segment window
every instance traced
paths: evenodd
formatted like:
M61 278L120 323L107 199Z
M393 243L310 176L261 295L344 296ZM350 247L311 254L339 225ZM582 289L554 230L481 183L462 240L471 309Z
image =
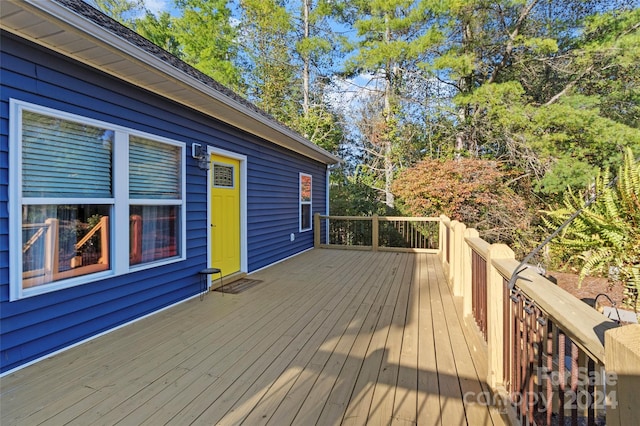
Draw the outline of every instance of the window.
M300 199L299 197L300 207L299 211L300 213L300 231L312 230L312 176L304 173L299 173L299 191Z
M11 180L11 235L11 264L20 266L11 271L11 300L44 293L151 266L183 259L184 235L184 144L105 123L11 99L11 169L18 179Z
M232 166L215 163L213 165L213 187L220 188L234 188L234 167Z

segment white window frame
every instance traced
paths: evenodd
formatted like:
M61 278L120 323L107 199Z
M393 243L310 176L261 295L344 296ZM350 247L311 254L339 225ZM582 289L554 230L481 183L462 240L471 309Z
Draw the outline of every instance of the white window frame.
M186 144L181 142L101 121L11 98L9 108L10 113L9 128L10 163L9 190L9 222L10 262L12 266L10 274L10 301L31 297L125 274L186 260ZM78 122L114 131L112 178L113 198L39 198L22 196L22 112L25 110L70 121ZM111 206L110 232L110 270L83 275L28 288L22 288L22 204L30 205L67 204L99 204ZM181 197L177 199L164 199L144 200L129 198L129 136L136 136L179 147L181 152ZM152 262L130 266L129 261L129 205L144 205L178 205L180 212L179 229L179 252L177 256Z
M313 176L310 174L300 172L298 180L299 186L299 211L298 215L299 223L299 232L304 232L311 231L313 228L313 190ZM311 183L310 194L310 201L302 201L302 179L303 175L305 177L309 177ZM307 228L303 228L302 213L303 205L309 205L310 214L309 227Z

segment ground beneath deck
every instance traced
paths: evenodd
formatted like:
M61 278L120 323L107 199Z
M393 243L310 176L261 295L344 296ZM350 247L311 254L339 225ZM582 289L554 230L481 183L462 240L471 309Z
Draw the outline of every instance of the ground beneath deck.
M497 410L477 403L486 388L486 357L476 336L466 331L436 255L316 249L248 276L258 282L235 294L211 292L201 301L195 298L21 370L1 379L1 425L75 424L82 425L97 424L152 425L167 424L326 425L348 424L489 425L504 422Z

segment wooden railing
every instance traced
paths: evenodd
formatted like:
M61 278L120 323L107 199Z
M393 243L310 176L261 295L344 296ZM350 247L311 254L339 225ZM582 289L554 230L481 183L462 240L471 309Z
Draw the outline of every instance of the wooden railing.
M444 216L437 218L340 217L315 215L315 247L334 247L374 250L424 251L438 253L453 294L462 299L462 314L486 344L479 349L485 351L491 395L465 395L465 402L499 404L513 424L532 425L570 424L607 425L635 424L640 417L640 405L636 400L640 390L640 324L620 326L531 269L521 271L516 279L510 280L520 265L509 246L501 244L490 244L480 238L478 232ZM429 225L419 229L435 247L418 248L407 242L414 231L403 233L398 223ZM408 247L385 247L380 238L380 225L387 222L404 240ZM328 235L328 241L322 242L320 238L323 231ZM440 227L437 231L430 227L435 223Z
M107 270L109 266L109 218L105 216L80 240L73 245L76 253L81 252L84 246L91 241L93 237L97 237L100 242L98 257L87 262L82 255L75 255L62 265L62 260L60 256L60 230L66 228L75 227L75 224L62 223L57 219L50 218L43 223L23 225L23 232L29 233L35 230L29 237L23 247L23 256L27 259L34 257L34 261L24 261L23 266L23 279L22 283L23 289L81 275Z
M508 284L520 265L509 246L501 244L490 244L480 238L476 229L467 229L464 224L441 217L441 235L450 235L447 246L441 248L440 257L454 295L462 297L464 317L470 318L485 341L488 364L488 382L494 393L492 401L500 400L514 424L532 425L571 424L633 424L640 416L640 407L632 402L634 393L623 390L632 388L640 393L640 325L620 326L580 300L571 295L532 269L527 268L519 274L511 289ZM624 351L624 360L615 352Z
M391 251L438 252L439 237L438 218L380 216L376 215L370 217L356 216L322 216L318 214L314 215L315 247L325 247L380 251ZM320 236L322 228L326 230L327 240L322 243Z

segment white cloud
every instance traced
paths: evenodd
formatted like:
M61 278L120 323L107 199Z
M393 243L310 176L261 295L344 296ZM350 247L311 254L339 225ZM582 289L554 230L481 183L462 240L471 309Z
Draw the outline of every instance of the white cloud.
M162 12L167 11L171 12L171 0L144 0L145 8L157 16Z

